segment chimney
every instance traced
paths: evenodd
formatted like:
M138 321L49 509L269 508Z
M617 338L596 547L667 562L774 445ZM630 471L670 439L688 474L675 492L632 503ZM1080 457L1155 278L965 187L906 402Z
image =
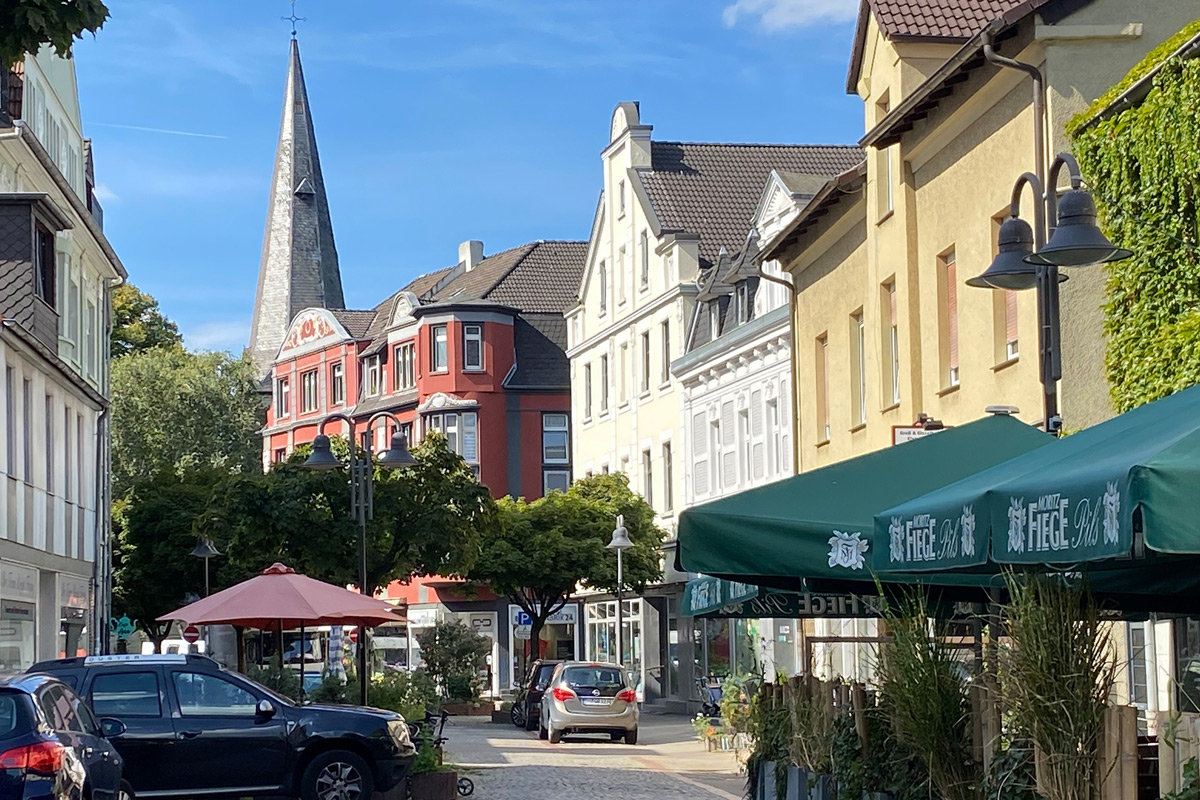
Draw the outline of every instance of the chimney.
M470 272L483 260L483 242L478 240L470 240L460 243L458 250L458 263L464 266L464 271Z

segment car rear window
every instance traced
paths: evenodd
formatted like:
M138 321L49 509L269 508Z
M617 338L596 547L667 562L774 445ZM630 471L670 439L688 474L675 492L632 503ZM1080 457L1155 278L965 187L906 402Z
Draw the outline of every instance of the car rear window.
M157 674L150 672L121 672L119 673L97 674L93 681L91 689L91 705L97 717L161 717L161 706Z
M576 691L585 690L599 690L601 696L615 696L618 691L625 687L625 678L622 670L616 667L592 666L573 666L565 669L563 673L563 680L572 689Z
M19 695L9 692L0 694L0 738L6 738L22 731L17 729L22 716L18 705L21 701Z
M555 664L546 664L540 666L534 678L533 683L534 688L538 690L544 690L549 683L557 665Z

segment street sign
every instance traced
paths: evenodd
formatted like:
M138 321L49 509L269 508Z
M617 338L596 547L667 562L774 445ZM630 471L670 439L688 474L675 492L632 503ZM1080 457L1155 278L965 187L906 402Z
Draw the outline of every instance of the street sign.
M352 644L357 644L359 637L357 628L350 630L348 637Z
M906 426L892 425L893 441L893 445L896 445L917 440L931 434L937 433L950 428L952 426L946 426L942 428L938 428L928 429L921 425Z
M194 625L189 625L184 630L182 634L184 640L190 644L197 642L200 638L200 630Z
M514 637L517 639L521 639L526 640L531 638L531 624L521 624L514 627Z

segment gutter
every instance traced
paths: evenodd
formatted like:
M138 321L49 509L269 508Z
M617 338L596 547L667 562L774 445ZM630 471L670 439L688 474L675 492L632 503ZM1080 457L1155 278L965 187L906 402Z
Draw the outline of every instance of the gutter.
M1129 87L1110 103L1077 128L1074 135L1078 135L1106 120L1140 104L1153 89L1154 80L1168 62L1176 58L1184 60L1200 57L1200 34L1197 34L1161 61L1149 72Z

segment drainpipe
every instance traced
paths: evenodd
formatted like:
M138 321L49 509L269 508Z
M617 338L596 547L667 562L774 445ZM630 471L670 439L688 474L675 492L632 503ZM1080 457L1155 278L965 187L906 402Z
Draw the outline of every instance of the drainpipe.
M761 262L758 262L756 275L761 279L784 286L788 290L789 322L789 334L791 349L789 377L791 405L789 413L793 422L792 445L793 475L800 473L801 438L800 434L799 391L799 371L796 367L796 361L799 351L795 320L797 305L796 301L797 295L795 286L790 282L780 277L767 274L763 269Z
M1046 124L1045 81L1042 72L1034 65L1022 62L1000 55L994 48L994 34L1003 24L997 19L987 26L981 34L984 58L989 62L1003 68L1014 69L1025 73L1031 77L1033 86L1034 140L1035 174L1044 187L1046 178ZM1057 187L1046 187L1047 191L1054 191ZM1041 198L1037 198L1037 202L1041 202Z
M96 427L95 490L96 506L95 537L95 559L93 571L93 652L108 655L110 647L109 624L112 614L112 566L113 546L111 524L111 444L109 408L104 408L99 414ZM111 309L113 287L123 282L120 278L104 281L103 315L104 346L108 349L98 361L102 366L100 388L102 396L111 403L111 342L113 322Z

